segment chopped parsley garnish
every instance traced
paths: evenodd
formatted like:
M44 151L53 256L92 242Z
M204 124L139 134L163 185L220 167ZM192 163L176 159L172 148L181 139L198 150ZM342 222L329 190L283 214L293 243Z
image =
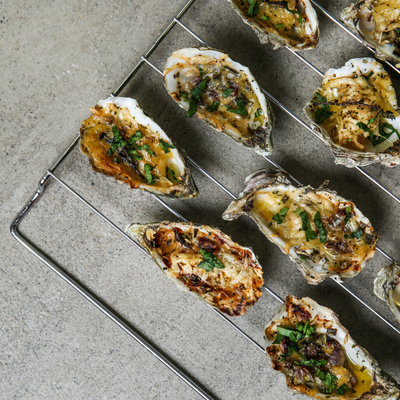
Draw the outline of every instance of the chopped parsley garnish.
M167 179L174 183L180 183L180 182L176 177L174 170L168 167L166 169L166 175Z
M206 251L201 248L199 248L201 254L204 260L200 262L196 267L204 269L208 272L212 271L215 268L220 269L224 269L225 267L220 261L216 259L212 253Z
M143 136L141 132L142 131L136 131L135 134L130 137L128 141L128 144L131 145L137 141L143 138Z
M248 10L248 16L253 17L260 11L259 6L257 4L257 0L248 0L250 5L249 9Z
M282 224L284 219L286 216L289 209L290 208L281 208L279 213L275 214L272 218L272 220L276 222L278 225Z
M333 112L330 111L330 107L329 104L325 104L327 103L327 99L319 93L316 93L317 101L321 106L322 107L318 109L315 114L315 121L319 124L321 124L327 119L333 115Z
M255 118L257 118L263 114L262 109L259 109L255 112L254 117Z
M116 126L112 126L113 140L110 148L107 152L108 156L112 156L116 149L120 147L123 147L127 145L127 143L122 137L119 130Z
M373 75L373 71L369 71L371 72L366 76L365 77L366 80L368 81L371 76Z
M145 144L141 145L134 145L137 151L138 150L144 150L151 156L153 156L155 153L150 149L149 145Z
M328 362L324 359L318 359L320 360L312 359L308 360L304 355L299 352L296 353L301 357L301 359L300 363L295 361L293 362L297 365L300 365L315 368L321 366L325 366L327 363Z
M122 161L117 158L114 158L114 162L117 162L115 163L120 164L121 162Z
M284 24L283 23L275 25L276 28L279 29L284 27Z
M190 93L191 97L189 108L187 115L188 118L192 117L196 112L197 110L197 103L201 98L202 93L205 88L208 81L207 77L201 81L198 86L192 89L191 89Z
M261 18L262 19L266 21L271 20L271 17L270 16L266 16L262 15Z
M206 108L206 110L212 113L213 112L217 111L219 107L220 103L220 102L218 99L216 102L215 100L211 106Z
M353 208L350 206L348 206L345 208L346 214L344 221L344 224L348 224L346 223L350 220L352 211L353 211Z
M348 391L349 389L346 384L343 384L336 390L338 395L342 395Z
M160 139L159 144L159 145L165 153L169 153L170 152L169 149L176 149L174 148L176 147L171 144L166 142L162 139Z
M357 230L353 231L350 235L346 235L345 233L344 237L347 239L352 239L354 238L358 240L362 238L361 237L363 233L363 231L361 230Z
M129 150L128 153L134 160L138 161L143 159L143 156L140 155L137 151L138 150L133 149L131 150Z
M373 124L375 122L376 118L372 118L368 121L367 125Z
M313 240L317 238L317 233L312 230L311 227L309 220L309 217L306 211L302 211L300 214L300 217L302 221L302 229L305 233L307 243L309 240Z
M329 372L325 372L319 369L318 368L315 375L320 378L323 383L327 386L327 389L325 391L326 394L332 393L332 392L335 387L335 383L337 380L337 379L333 374L332 376Z
M237 107L238 105L239 109L232 109L227 105L225 105L225 107L227 110L228 111L237 114L245 116L249 114L248 113L245 107L244 103L242 99L241 99L237 102Z
M326 231L323 226L321 219L320 213L318 210L314 217L314 222L318 230L320 238L320 242L322 243L326 243L327 241L327 236Z
M159 179L159 177L152 175L151 171L152 171L154 167L149 164L145 164L144 168L145 174L145 178L148 184L155 184L155 180Z
M222 94L224 98L225 98L229 97L232 92L233 92L233 89L229 88L225 90Z

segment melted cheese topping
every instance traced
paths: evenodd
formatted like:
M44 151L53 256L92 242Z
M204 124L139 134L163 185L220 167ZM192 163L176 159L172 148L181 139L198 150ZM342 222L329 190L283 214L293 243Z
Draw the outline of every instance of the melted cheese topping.
M167 178L167 167L173 170L177 179L185 171L180 171L174 159L172 151L165 153L160 146L160 133L151 131L147 126L139 124L126 107L118 107L110 102L106 107L91 108L92 114L89 118L82 122L80 147L82 152L88 156L93 168L97 171L114 177L121 182L126 183L132 188L137 188L147 183L145 165L149 165L153 168L151 172L154 181L152 185L156 188L170 188L178 186ZM139 146L146 145L155 154L151 155L145 150L137 150L137 154L143 158L135 161L128 152L122 153L117 150L111 155L107 154L114 139L112 131L112 127L117 127L122 137L126 142L140 130L142 138L134 143Z
M305 12L305 8L299 6L299 0L287 0L288 10L281 4L283 2L272 0L270 2L257 0L257 7L259 8L259 12L253 17L248 17L248 11L251 4L246 0L233 0L233 3L240 9L247 19L250 18L257 22L265 31L281 37L290 40L292 45L307 43L310 39L309 35L306 31L305 24L308 19ZM302 21L300 23L299 13Z
M181 70L174 76L178 83L177 92L170 94L178 101L182 98L191 99L191 90L198 86L203 79L208 78L207 84L201 95L201 100L197 104L197 111L196 116L209 122L219 131L228 130L235 136L236 140L245 139L251 140L257 130L261 130L266 117L262 111L258 98L245 74L228 68L225 59L228 55L224 55L218 59L212 56L200 55L190 58L174 53L174 57L182 59L182 63L177 64L164 71L164 75L177 68ZM247 115L241 115L227 110L232 109L239 111L238 101L243 101ZM219 100L219 105L217 111L210 111L210 107ZM222 95L227 90L231 91L229 95ZM254 115L258 112L259 116Z
M279 187L275 186L270 189L263 189L257 192L253 201L253 212L263 219L271 232L270 236L283 247L287 255L294 250L295 254L307 261L307 265L315 266L314 274L324 271L333 271L341 273L352 270L360 272L361 264L371 257L374 251L377 238L371 226L363 224L354 212L355 208L353 203L345 201L340 202L327 192L321 191L311 191L307 193L303 189ZM326 232L327 239L326 243L322 243L319 238L307 240L300 215L301 211L306 211L312 230L318 234L318 230L314 220L316 213L320 213L321 221ZM282 208L289 208L281 224L273 220L274 215L279 214ZM351 233L358 230L362 232L360 239L350 237ZM347 214L346 207L351 207L350 218L344 223Z
M200 230L190 225L185 231L178 227L173 227L170 223L167 227L161 226L157 230L147 229L144 234L147 244L151 243L151 251L157 253L165 265L164 272L172 278L178 281L191 291L200 296L203 300L224 312L233 316L244 314L247 308L255 303L261 295L260 289L263 285L262 270L250 251L231 241L227 236L212 228L208 231ZM198 266L204 259L200 252L200 248L213 254L215 258L223 264L224 269L214 268L210 272Z
M367 81L368 74L363 74L357 65L354 65L354 71L352 76L326 76L319 91L320 95L324 96L328 102L336 102L341 105L329 104L330 110L334 114L319 125L323 127L330 133L332 141L338 145L349 149L362 152L369 151L382 151L394 145L389 139L374 148L369 137L369 132L361 128L357 123L362 123L370 129L374 136L380 136L379 127L383 121L382 112L389 111L393 112L395 116L399 115L390 102L392 83L388 74L383 70L379 73L372 72ZM316 100L311 108L314 117L321 107Z

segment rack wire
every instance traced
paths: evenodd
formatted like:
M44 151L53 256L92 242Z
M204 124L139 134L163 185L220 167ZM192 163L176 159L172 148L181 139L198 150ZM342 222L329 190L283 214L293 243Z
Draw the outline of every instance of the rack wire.
M18 231L18 227L25 217L42 196L47 182L51 178L57 182L121 235L125 239L148 257L152 258L148 251L123 231L75 190L54 174L57 169L79 142L79 134L65 150L40 180L36 191L13 221L11 227L11 233L22 245L75 289L91 303L146 349L164 365L174 373L200 396L205 399L214 399L199 384L154 346L144 339L136 330L125 323L108 307L100 301L69 275ZM176 24L177 24L202 44L208 46L203 40L179 20L196 0L189 0L176 15L147 51L133 67L110 96L118 96L145 63L163 76L162 72L148 59ZM394 326L385 318L370 306L351 290L341 283L336 281L338 285L397 333L400 335L400 330ZM220 311L204 303L236 331L262 352L265 353L264 347L258 343L229 319ZM293 118L296 122L322 140L308 124L304 122L267 91L262 89L265 95L277 106ZM237 199L236 196L192 159L188 157L188 162L233 199ZM363 42L345 26L327 11L313 0L311 0L314 6L358 41ZM393 199L399 203L400 199L382 185L361 168L356 167L356 169ZM177 218L182 221L187 221L184 217L155 194L148 193ZM298 53L287 47L289 51L323 78L324 74ZM282 304L284 300L264 284L263 290L267 292ZM268 162L276 168L285 171L279 165L267 156L263 156ZM395 260L383 250L377 246L378 251L390 261ZM385 62L398 73L400 72L391 62ZM295 182L301 184L298 180L290 175ZM377 53L371 47L367 46L370 51Z

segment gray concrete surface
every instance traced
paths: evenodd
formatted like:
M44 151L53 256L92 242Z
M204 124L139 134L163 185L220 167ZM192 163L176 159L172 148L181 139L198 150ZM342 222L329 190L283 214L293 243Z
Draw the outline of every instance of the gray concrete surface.
M124 1L50 0L42 1L2 0L0 4L1 93L0 103L2 127L0 208L2 247L0 270L0 399L198 399L196 394L80 295L16 242L9 233L9 224L36 189L40 177L75 136L90 107L110 93L185 2L181 0ZM94 294L140 332L218 399L289 399L283 376L271 369L267 358L194 297L180 292L159 272L158 267L125 241L55 182L49 182L41 200L21 225L21 232ZM167 201L188 219L218 226L240 243L253 247L263 265L266 284L284 298L288 294L309 296L336 311L354 338L377 358L383 368L400 380L400 337L331 281L327 280L317 287L308 285L292 263L259 232L255 225L244 217L232 223L222 221L220 216L231 199L198 173L193 171L202 196L194 201ZM320 82L320 78L284 49L276 51L261 45L249 27L245 26L225 0L197 0L182 20L212 46L225 50L236 60L249 66L259 83L303 119L302 108ZM380 246L399 260L399 205L355 171L334 165L332 156L325 146L274 106L277 122L273 136L275 147L273 159L303 182L316 186L329 178L331 187L344 197L351 198L370 219L380 236ZM233 192L238 194L247 175L269 165L263 158L217 134L200 121L188 120L165 92L160 77L145 65L123 94L135 97L146 111L198 162ZM84 158L75 148L56 173L122 228L135 221L145 222L173 217L145 192L133 191L93 172ZM322 70L343 65L347 59L371 54L321 15L321 39L317 49L306 53L306 57ZM234 322L262 344L263 327L279 307L279 303L265 293L258 304ZM378 254L364 271L346 284L398 327L386 305L372 295L372 280L386 260ZM178 26L150 58L160 69L173 49L198 44ZM365 169L399 197L399 168L372 166ZM337 16L349 0L321 0L322 4ZM400 77L389 70L398 91Z

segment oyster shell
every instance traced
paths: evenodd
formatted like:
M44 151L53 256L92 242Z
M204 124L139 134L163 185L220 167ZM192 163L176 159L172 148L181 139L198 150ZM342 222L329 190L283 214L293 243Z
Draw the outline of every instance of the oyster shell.
M193 115L204 120L216 130L224 133L238 143L251 148L258 153L266 155L272 153L272 144L270 140L270 136L274 121L271 107L248 68L230 59L227 54L210 48L185 48L174 52L168 59L164 72L166 89L175 101L183 108L188 111L187 115L189 118Z
M180 153L169 137L151 118L146 115L133 98L111 97L107 99L99 101L95 108L91 108L92 115L82 123L80 130L80 151L89 158L92 168L97 172L112 176L120 183L126 183L132 188L139 188L155 194L183 198L193 198L198 196L198 191L193 180L182 150Z
M389 60L395 63L398 69L400 65L400 2L396 0L361 0L345 8L342 13L341 19L348 28L361 39L364 46L371 46L377 51L376 57L381 60Z
M144 225L132 224L125 230L140 242L149 252L166 276L174 281L181 290L192 292L201 300L229 315L236 316L244 314L249 306L254 305L262 294L260 290L264 283L262 269L254 253L250 248L242 247L218 229L208 226L188 223L165 222Z
M381 299L387 303L400 324L400 265L394 263L389 266L387 266L381 269L374 281L374 293Z
M276 49L280 47L287 46L296 51L311 49L315 47L319 38L319 24L317 15L309 0L291 0L285 1L263 0L228 0L236 11L241 17L245 23L252 27L263 44L268 43L272 45Z
M315 93L312 100L307 104L304 110L312 125L313 129L330 148L335 158L335 163L344 165L348 167L363 166L377 162L391 167L400 163L400 116L395 92L390 77L379 62L371 58L350 59L343 68L335 69L329 69L325 75L321 86Z
M322 306L313 300L306 297L299 299L293 296L288 296L285 303L270 322L265 326L266 350L271 360L272 368L285 374L289 391L303 393L316 399L344 400L349 399L376 400L396 400L400 398L400 388L394 379L382 370L375 359L352 339L348 331L340 322L337 315L330 309Z
M246 178L247 185L244 191L237 200L233 201L223 214L223 219L231 221L243 214L250 216L257 224L262 232L271 242L275 244L297 264L300 271L310 284L318 284L326 277L330 277L339 281L355 276L363 269L367 261L372 258L375 252L375 245L378 238L370 222L353 203L337 195L334 191L327 189L324 185L317 189L307 186L300 186L292 182L287 174L276 170L262 170Z

